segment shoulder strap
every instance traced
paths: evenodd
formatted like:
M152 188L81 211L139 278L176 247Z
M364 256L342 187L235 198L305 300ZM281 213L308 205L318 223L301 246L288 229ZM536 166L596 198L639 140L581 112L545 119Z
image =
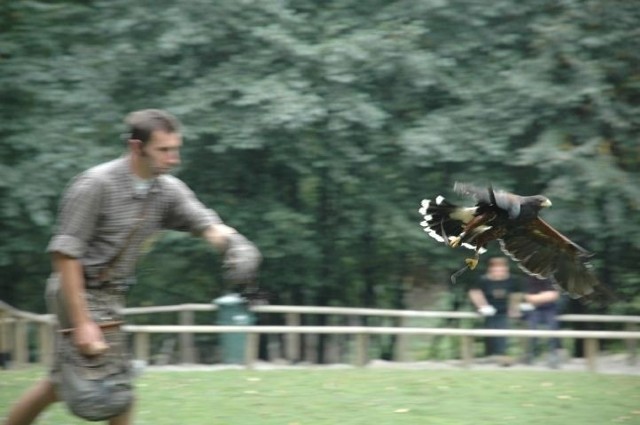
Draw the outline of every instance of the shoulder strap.
M145 198L144 203L135 223L130 230L123 244L114 256L105 266L99 275L99 282L109 281L111 273L114 269L118 261L127 249L134 236L142 225L147 214L149 205L150 205L151 193L149 192Z

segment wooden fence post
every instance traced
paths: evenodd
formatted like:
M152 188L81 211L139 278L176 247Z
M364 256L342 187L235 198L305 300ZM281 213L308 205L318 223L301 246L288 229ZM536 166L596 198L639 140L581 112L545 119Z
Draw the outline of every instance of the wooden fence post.
M460 345L461 349L461 353L462 363L464 367L469 367L473 361L474 355L473 350L474 344L474 340L472 336L461 336Z
M13 361L16 366L25 366L28 362L28 327L26 319L16 319L14 327L14 340Z
M286 335L286 354L287 358L291 363L295 363L301 360L300 353L300 334L296 333L290 333ZM300 326L301 318L299 313L286 313L286 318L285 318L287 326L295 327Z
M638 341L635 339L629 339L626 341L628 353L628 364L633 366L637 364L637 355ZM634 332L638 330L638 325L634 323L627 323L626 327L626 331Z
M257 359L259 347L259 334L254 332L246 333L245 346L245 365L247 369L253 369L254 366Z
M586 359L587 367L589 371L594 372L597 370L597 359L599 348L599 341L594 338L588 338L584 340L585 344L585 355Z
M9 316L5 311L0 309L0 356L3 356L0 359L0 363L4 363L4 356L9 352L8 343L9 339L8 332L8 324Z
M38 349L39 353L38 360L41 365L50 365L52 361L53 357L54 346L53 341L53 333L54 331L52 323L41 322L38 326L39 338L39 344Z
M184 364L185 363L195 363L194 342L193 333L181 333L179 338L180 362ZM189 310L184 310L179 312L179 324L183 326L190 326L194 324L194 312Z
M360 333L356 335L356 354L355 365L358 367L363 367L367 364L368 360L369 335L365 333Z
M408 361L408 335L402 334L397 334L396 338L393 357L394 361L400 362L404 362ZM408 321L406 317L402 316L397 318L397 326L401 328L406 327Z
M148 363L150 354L150 336L148 332L138 332L134 334L134 355L135 359L144 361Z

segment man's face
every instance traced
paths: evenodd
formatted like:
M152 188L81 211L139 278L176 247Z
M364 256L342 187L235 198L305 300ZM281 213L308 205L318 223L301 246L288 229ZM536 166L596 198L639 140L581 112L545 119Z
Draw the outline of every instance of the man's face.
M497 280L501 280L505 279L509 277L509 269L508 265L501 262L498 262L491 264L488 270L488 274L491 279Z
M178 133L171 133L163 131L153 131L150 140L144 145L140 144L139 154L142 166L146 168L149 173L153 176L169 173L175 167L180 164L180 149L182 145L181 135Z

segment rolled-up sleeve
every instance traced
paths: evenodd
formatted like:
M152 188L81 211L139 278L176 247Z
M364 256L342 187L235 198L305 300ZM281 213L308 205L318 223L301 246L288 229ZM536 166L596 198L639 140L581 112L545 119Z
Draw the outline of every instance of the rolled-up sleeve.
M47 252L59 252L74 258L81 258L85 253L90 239L94 234L100 211L103 187L99 180L85 174L76 178L66 190L61 203L55 232L47 248Z
M169 177L171 197L170 207L164 220L163 227L167 229L190 232L195 235L200 235L207 228L212 225L222 223L222 221L216 212L208 208L198 200L192 190L187 187L183 182L175 178L171 178Z

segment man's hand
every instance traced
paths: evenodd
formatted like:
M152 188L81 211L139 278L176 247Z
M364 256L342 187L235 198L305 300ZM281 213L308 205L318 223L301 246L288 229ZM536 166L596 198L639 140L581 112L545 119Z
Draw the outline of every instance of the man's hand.
M521 302L523 303L519 303L519 310L522 312L529 312L535 310L536 307L531 303L525 302Z
M83 355L90 356L99 355L108 349L100 328L91 318L85 296L85 284L83 266L78 259L56 251L52 255L54 269L60 273L60 291L67 309L70 320L75 326L71 329L63 329L62 333L70 333L74 344Z
M238 233L232 233L227 236L227 246L224 257L223 264L225 278L230 281L236 283L247 283L255 280L258 268L261 262L262 257L257 247L246 238Z
M101 328L93 321L86 321L81 324L72 330L73 334L73 342L81 353L86 356L95 356L104 353L109 347L105 341L103 335Z
M479 308L478 309L478 313L485 317L488 316L493 316L497 313L496 308L489 304L486 305L484 305Z

